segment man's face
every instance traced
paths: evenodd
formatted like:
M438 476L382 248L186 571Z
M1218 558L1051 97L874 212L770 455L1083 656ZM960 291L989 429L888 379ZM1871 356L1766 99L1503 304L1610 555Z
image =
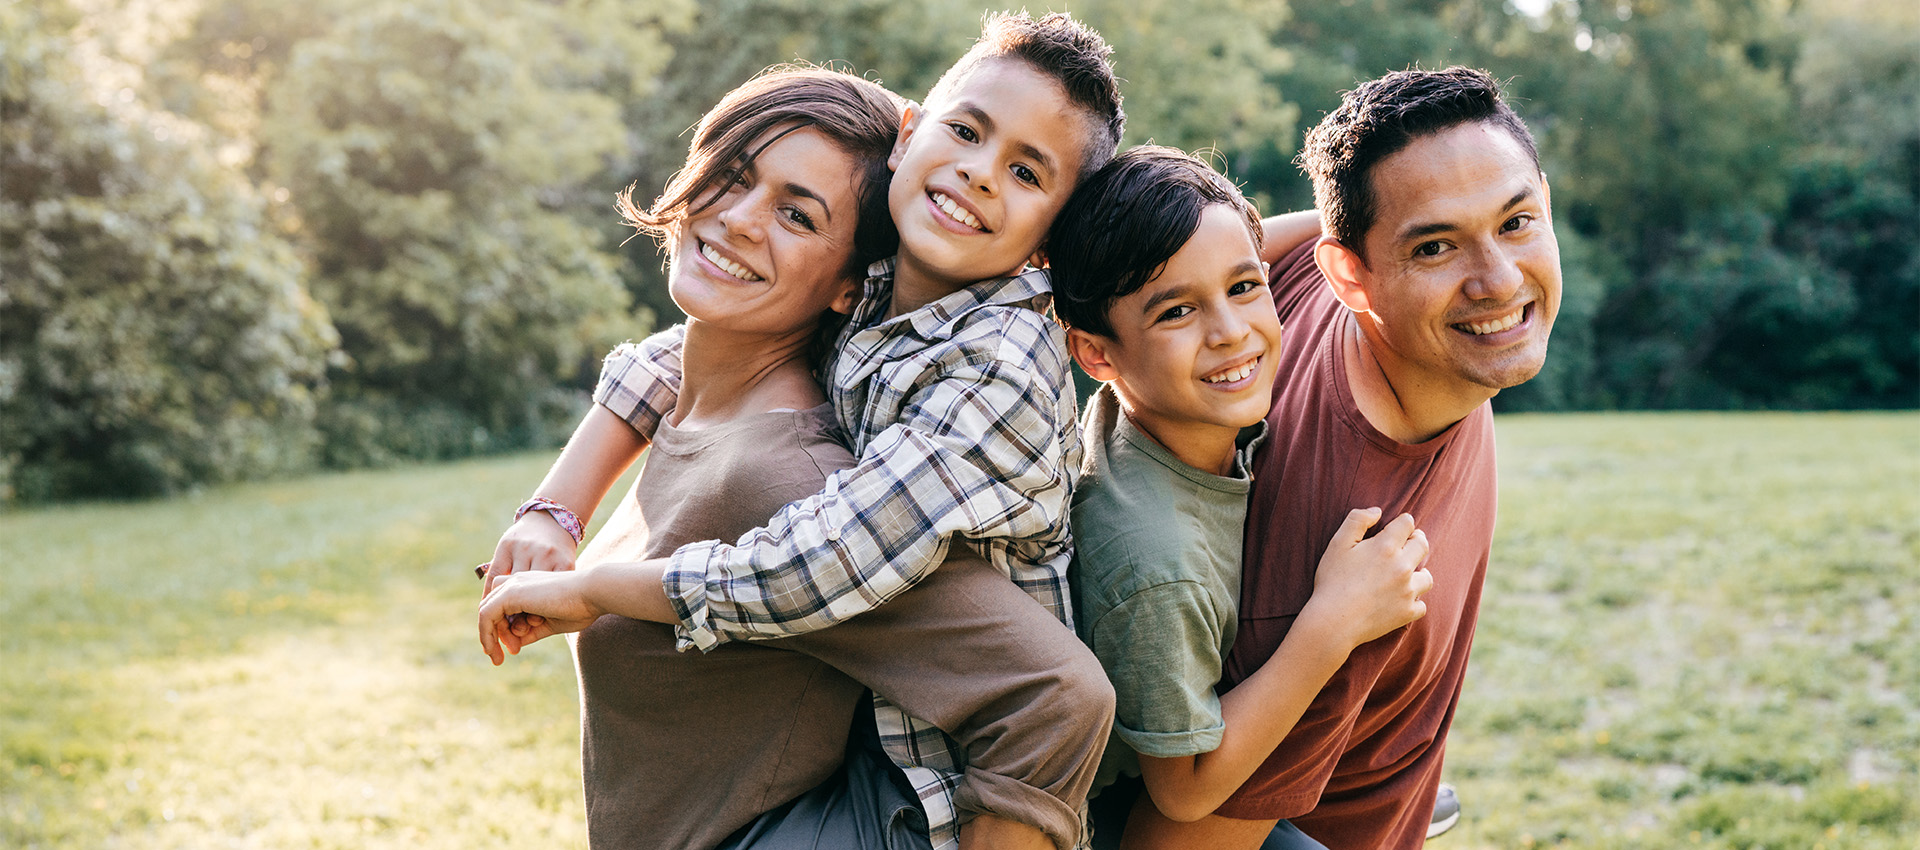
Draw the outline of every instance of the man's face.
M1417 140L1373 167L1371 181L1378 215L1366 235L1362 287L1366 290L1371 343L1384 346L1381 358L1410 369L1438 389L1472 394L1514 386L1535 376L1542 367L1562 292L1557 242L1551 226L1548 186L1520 144L1506 131L1486 123L1468 123Z

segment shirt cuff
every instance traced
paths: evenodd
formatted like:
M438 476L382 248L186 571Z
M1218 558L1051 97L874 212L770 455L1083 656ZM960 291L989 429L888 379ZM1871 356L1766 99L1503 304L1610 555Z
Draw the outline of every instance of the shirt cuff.
M1171 732L1143 732L1130 729L1116 723L1114 729L1115 735L1139 754L1157 758L1170 758L1196 755L1214 751L1220 746L1224 735L1224 724L1205 729Z
M682 546L671 555L662 579L665 592L681 622L674 626L677 650L684 651L697 648L703 652L710 651L725 641L713 628L706 593L708 566L716 557L715 549L721 544L715 541L702 541Z

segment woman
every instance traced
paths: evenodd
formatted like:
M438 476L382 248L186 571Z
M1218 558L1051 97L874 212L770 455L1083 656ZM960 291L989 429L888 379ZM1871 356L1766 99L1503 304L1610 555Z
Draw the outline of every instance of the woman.
M659 423L645 470L604 530L580 556L581 572L536 572L570 561L576 530L642 446L628 423L602 405L594 406L539 491L495 551L494 576L520 572L494 592L578 593L596 577L592 565L659 557L690 541L738 538L787 504L822 490L827 474L854 461L836 440L833 416L814 373L840 315L851 309L866 266L892 253L895 239L886 209L887 158L899 124L901 101L877 85L840 72L788 67L764 74L728 94L698 125L687 162L653 206L642 211L625 192L619 206L628 223L656 237L670 254L669 292L687 316L682 353L683 378L676 408ZM596 847L713 847L766 812L819 785L840 765L863 687L814 656L763 645L729 645L707 654L676 654L672 628L621 616L580 620L558 617L516 628L516 632L579 632L574 649L582 692L583 764L590 841ZM482 641L499 664L496 636L482 627ZM730 686L750 682L751 696ZM559 505L585 507L578 517Z

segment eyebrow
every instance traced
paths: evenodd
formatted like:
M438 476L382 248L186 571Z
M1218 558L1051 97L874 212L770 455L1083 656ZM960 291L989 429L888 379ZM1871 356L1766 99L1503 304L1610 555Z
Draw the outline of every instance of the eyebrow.
M1183 297L1195 287L1189 284L1180 284L1158 292L1149 297L1141 309L1141 314L1150 314L1161 303ZM1236 278L1259 271L1258 261L1243 261L1232 268L1225 277Z
M786 193L799 197L810 199L817 203L822 208L824 216L827 222L831 222L833 218L833 206L827 202L825 198L808 188L797 183L789 182L784 184L783 188Z
M1396 241L1403 242L1458 229L1458 225L1447 222L1432 222L1411 227L1403 231ZM1502 212L1509 210L1525 201L1535 193L1534 186L1525 186L1501 207Z
M1016 139L1013 143L1018 153L1033 160L1040 169L1051 174L1057 172L1057 165L1053 157L1035 146ZM963 103L957 108L981 125L989 134L994 130L995 124L990 115L977 106L970 103Z

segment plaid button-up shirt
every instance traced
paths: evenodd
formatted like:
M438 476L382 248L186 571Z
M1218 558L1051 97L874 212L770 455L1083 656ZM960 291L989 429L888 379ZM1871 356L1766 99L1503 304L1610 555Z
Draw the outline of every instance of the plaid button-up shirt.
M774 638L824 628L886 602L940 566L954 540L964 541L1071 628L1066 572L1073 553L1066 520L1082 453L1063 330L1042 314L1052 297L1044 271L978 283L902 316L882 321L892 300L893 265L876 263L829 366L829 398L859 462L830 476L822 493L788 506L761 528L735 542L692 543L674 552L664 585L678 613L682 648L710 649L729 640ZM953 797L965 766L965 753L948 736L876 695L873 702L883 746L919 790L935 848L958 846ZM638 344L623 345L608 357L595 398L648 437L678 397L681 331L671 329Z

